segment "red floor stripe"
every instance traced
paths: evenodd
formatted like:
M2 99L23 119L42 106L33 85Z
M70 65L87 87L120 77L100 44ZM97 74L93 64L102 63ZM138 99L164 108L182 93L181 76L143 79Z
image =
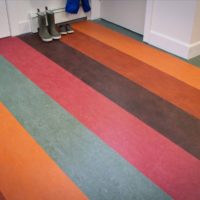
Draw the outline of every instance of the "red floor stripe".
M110 146L122 155L126 159L141 171L145 175L176 199L200 199L200 161L195 158L186 152L130 114L125 111L103 96L91 88L33 49L18 39L13 38L0 41L0 52L20 70L34 82L50 96L71 113L80 121L95 133Z

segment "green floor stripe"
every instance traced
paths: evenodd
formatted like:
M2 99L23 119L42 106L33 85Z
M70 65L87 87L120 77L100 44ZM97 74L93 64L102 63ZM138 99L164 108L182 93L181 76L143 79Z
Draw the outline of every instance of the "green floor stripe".
M85 127L81 124L67 112L29 80L4 59L0 56L0 100L4 103L20 122L30 133L46 151L72 179L90 199L101 200L120 200L124 199L128 200L137 199L169 199L171 198L115 152L106 145Z

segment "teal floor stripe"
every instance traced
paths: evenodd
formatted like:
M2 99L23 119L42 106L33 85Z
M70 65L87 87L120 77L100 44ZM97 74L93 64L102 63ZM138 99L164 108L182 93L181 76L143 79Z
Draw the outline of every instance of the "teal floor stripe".
M85 127L81 124L67 112L29 80L4 59L5 58L0 57L0 100L4 103L20 122L30 133L46 151L72 179L90 199L99 200L121 200L146 199L151 200L170 199L170 197L144 176L136 169L106 145Z

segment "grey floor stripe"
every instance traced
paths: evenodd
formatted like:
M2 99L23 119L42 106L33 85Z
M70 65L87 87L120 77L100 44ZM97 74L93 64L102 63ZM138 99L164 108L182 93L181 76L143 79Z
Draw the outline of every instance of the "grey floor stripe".
M135 200L144 199L151 200L170 199L170 197L143 175L135 168L106 145L85 127L81 124L67 112L24 76L0 56L0 100L4 103L20 122L30 133L46 151L72 179L90 199L99 200Z

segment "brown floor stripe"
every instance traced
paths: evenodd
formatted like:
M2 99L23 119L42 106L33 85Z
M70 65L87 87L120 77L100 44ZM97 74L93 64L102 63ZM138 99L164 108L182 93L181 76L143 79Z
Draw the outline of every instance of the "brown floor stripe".
M64 43L78 50L97 61L117 72L129 79L144 87L159 96L194 116L200 119L200 108L199 104L200 100L200 91L190 86L183 82L176 79L175 78L164 73L137 59L127 55L109 46L98 41L97 40L77 31L75 33L66 36L61 39Z
M169 54L144 43L142 43L122 34L121 34L103 26L90 21L85 21L83 22L73 24L73 28L102 42L112 47L117 49L122 52L133 57L143 61L143 62L147 63L153 67L174 77L200 90L200 69L186 62L185 62L178 58Z
M199 145L200 137L199 133L200 127L200 121L197 119L177 108L171 104L131 81L123 77L117 73L111 70L74 49L60 42L44 43L35 35L31 34L21 36L20 38L64 68L101 93L122 107L129 112L133 114L146 123L192 154L198 158L200 158L200 143Z

